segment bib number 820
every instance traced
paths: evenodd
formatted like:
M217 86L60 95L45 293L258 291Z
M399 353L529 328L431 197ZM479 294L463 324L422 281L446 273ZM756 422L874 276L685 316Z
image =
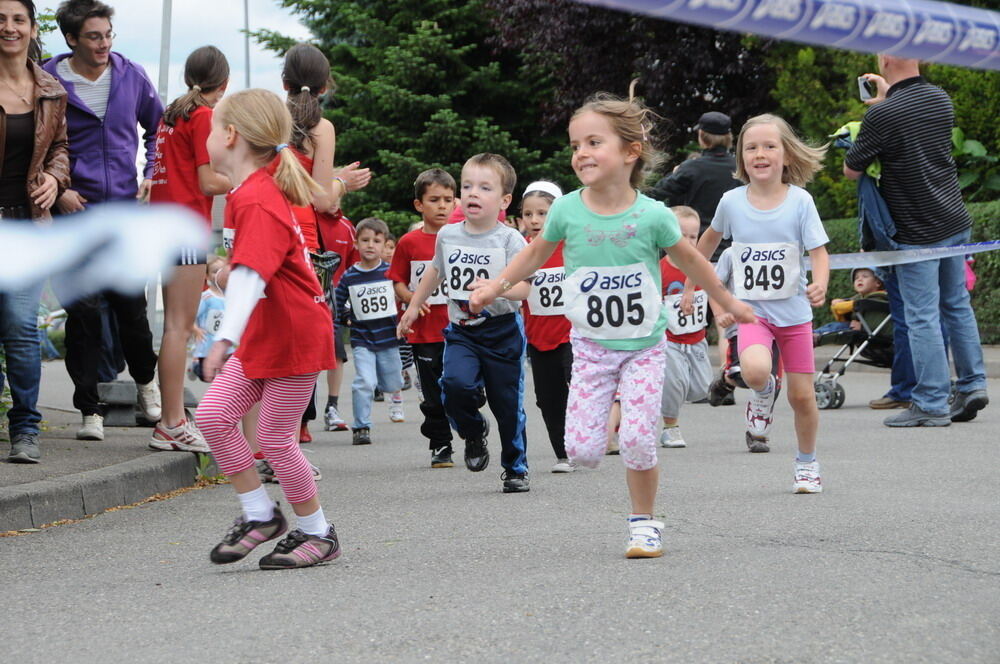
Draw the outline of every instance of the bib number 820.
M485 269L474 270L473 268L467 267L463 269L455 268L451 271L451 276L448 285L451 291L469 291L473 282L478 278L484 279L489 279L489 272ZM463 277L465 280L463 284Z
M753 267L749 265L744 267L744 289L748 291L753 290L755 286L759 287L762 291L766 292L770 290L779 290L785 285L785 272L783 266L779 264L774 264L768 269L768 265L761 265L755 276Z
M587 322L593 328L600 328L606 324L611 327L620 327L626 322L635 326L641 325L645 317L645 311L641 302L641 292L628 293L624 302L619 295L610 295L603 298L596 295L589 296L587 300Z

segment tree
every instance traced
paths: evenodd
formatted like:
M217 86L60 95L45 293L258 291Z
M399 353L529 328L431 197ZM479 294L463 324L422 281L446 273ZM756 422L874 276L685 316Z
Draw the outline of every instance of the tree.
M524 184L531 178L566 176L569 166L560 137L538 137L539 114L535 100L549 97L548 81L545 74L514 51L492 44L488 9L482 1L431 0L282 0L282 4L300 16L316 37L315 44L329 56L336 88L327 116L338 130L337 164L358 160L377 174L367 189L350 195L346 207L353 216L378 215L390 222L395 231L416 218L412 210L413 180L420 171L435 166L446 169L458 179L463 161L477 152L496 152L510 159ZM254 33L257 40L282 54L294 42L271 31Z

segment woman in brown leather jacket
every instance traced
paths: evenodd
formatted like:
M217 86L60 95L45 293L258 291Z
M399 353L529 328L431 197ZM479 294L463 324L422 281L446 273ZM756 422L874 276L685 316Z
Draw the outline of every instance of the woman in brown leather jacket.
M69 163L65 117L66 93L60 84L28 57L38 33L34 3L30 0L0 0L0 223L51 222L50 209L57 198L69 185ZM14 405L8 413L11 445L8 461L20 463L37 463L40 458L38 439L40 416L37 407L40 378L40 350L37 323L40 285L20 291L0 293L0 340L3 344L7 376ZM4 377L0 371L0 387Z

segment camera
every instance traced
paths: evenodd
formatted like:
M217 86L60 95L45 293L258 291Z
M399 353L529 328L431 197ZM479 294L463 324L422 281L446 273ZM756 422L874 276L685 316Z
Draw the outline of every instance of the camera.
M864 76L859 76L857 80L860 98L863 101L869 100L875 97L877 93L877 87L874 83L870 81Z

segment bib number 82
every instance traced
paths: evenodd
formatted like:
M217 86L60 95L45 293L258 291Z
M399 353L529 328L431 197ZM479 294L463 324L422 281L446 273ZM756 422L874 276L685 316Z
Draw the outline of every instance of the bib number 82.
M619 295L610 295L604 298L594 295L589 296L587 300L587 323L593 328L600 328L606 324L611 327L621 327L626 321L631 325L637 326L642 324L645 317L645 311L641 302L641 292L628 293L624 302Z
M755 276L752 266L748 265L744 267L744 289L748 291L753 290L755 286L759 287L762 291L766 292L770 290L779 290L785 285L785 274L783 266L779 264L774 264L768 269L768 265L761 265Z
M561 307L565 305L562 299L563 293L561 286L554 286L550 288L546 287L540 287L538 293L539 302L544 308L555 307Z

